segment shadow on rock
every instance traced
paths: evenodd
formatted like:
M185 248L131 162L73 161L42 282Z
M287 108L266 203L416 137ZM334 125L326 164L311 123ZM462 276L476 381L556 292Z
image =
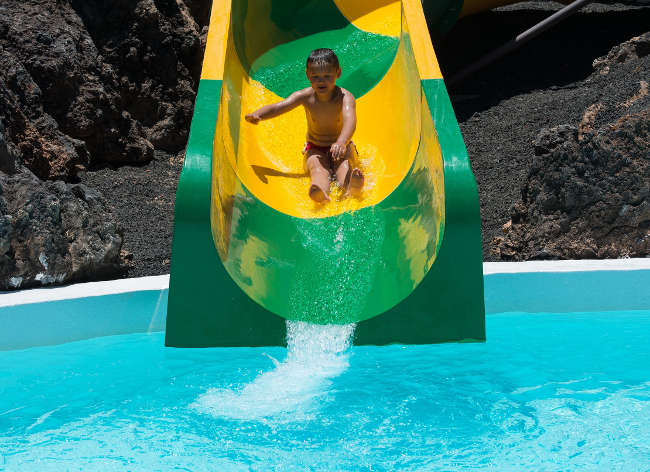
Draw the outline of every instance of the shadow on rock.
M589 7L567 19L528 43L518 50L478 72L473 76L451 88L450 93L459 121L464 121L474 113L482 111L508 98L538 89L562 87L587 78L593 71L592 62L595 57L601 56L618 44L632 37L646 32L650 23L650 8L618 10L605 7L601 9ZM445 77L449 77L510 40L547 17L562 6L558 4L553 8L535 9L517 5L464 18L445 36L434 43L439 60ZM538 8L540 2L534 2Z

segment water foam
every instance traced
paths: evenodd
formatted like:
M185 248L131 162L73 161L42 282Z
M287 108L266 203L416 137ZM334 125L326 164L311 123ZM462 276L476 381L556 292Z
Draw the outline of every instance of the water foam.
M349 350L355 325L319 325L303 322L287 321L287 357L281 362L271 358L275 364L275 368L258 376L254 381L240 389L210 389L193 402L191 407L200 412L216 417L224 417L234 419L259 419L271 417L293 421L303 420L309 417L309 413L316 409L328 395L332 379L343 373L349 366Z

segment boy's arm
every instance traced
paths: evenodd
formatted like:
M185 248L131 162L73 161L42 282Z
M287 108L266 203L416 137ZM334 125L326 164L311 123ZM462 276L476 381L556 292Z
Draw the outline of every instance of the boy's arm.
M342 110L342 130L336 142L331 147L332 157L339 159L345 156L347 145L352 137L356 128L356 102L352 94L348 92L346 92L343 97Z
M291 94L288 98L279 102L261 107L261 108L245 116L246 121L255 124L262 120L269 119L278 116L291 110L302 104L306 96L306 90L301 90Z

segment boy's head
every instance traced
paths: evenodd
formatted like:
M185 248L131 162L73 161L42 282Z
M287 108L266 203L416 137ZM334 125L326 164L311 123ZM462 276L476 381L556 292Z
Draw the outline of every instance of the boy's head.
M334 51L328 48L320 48L312 51L307 60L306 66L308 70L311 68L329 68L340 69L338 58L334 52Z
M325 48L322 48L312 51L307 60L306 67L306 73L312 87L318 93L329 93L336 85L336 80L341 76L341 70L337 56L331 49Z

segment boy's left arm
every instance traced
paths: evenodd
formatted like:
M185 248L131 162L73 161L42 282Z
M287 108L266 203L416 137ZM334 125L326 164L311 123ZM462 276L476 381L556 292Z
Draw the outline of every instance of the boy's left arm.
M356 101L350 92L344 94L342 106L342 130L336 142L331 147L332 158L339 159L344 157L347 149L347 145L352 137L356 128Z

